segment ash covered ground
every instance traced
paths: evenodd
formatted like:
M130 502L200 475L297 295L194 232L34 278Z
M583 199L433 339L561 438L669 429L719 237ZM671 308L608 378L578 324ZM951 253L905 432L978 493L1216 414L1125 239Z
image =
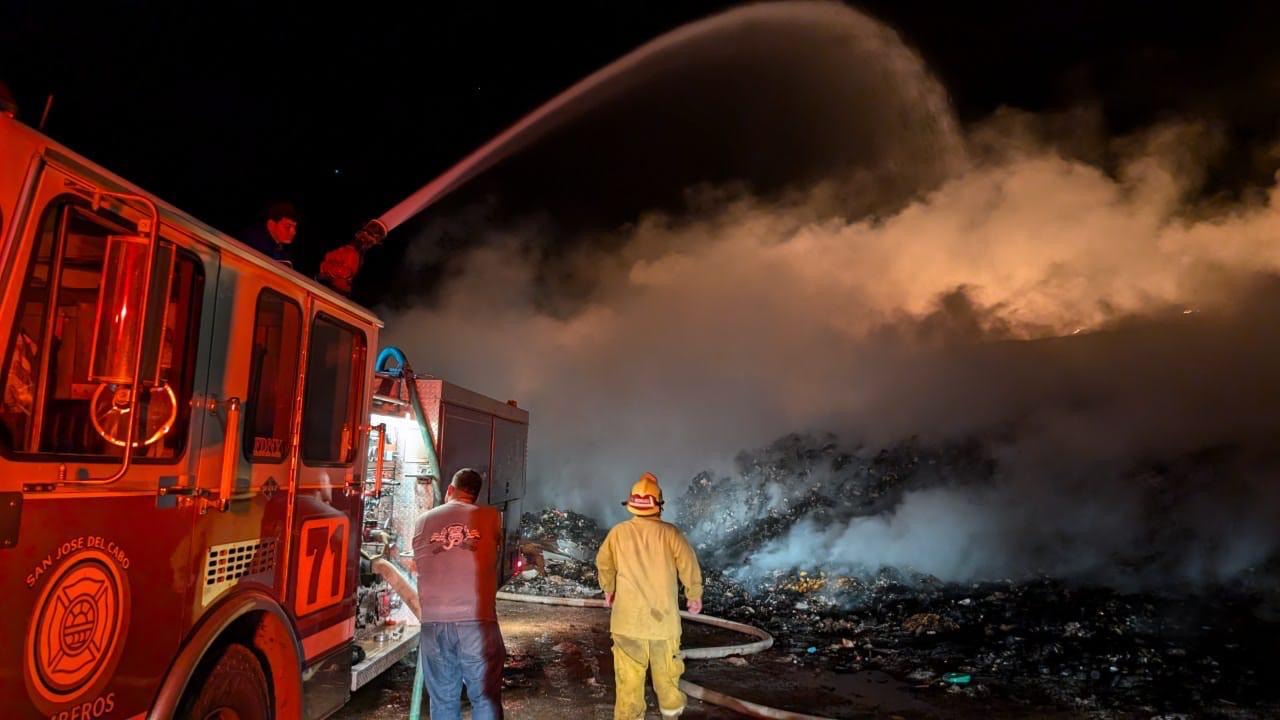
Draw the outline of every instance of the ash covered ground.
M1269 675L1280 660L1276 559L1223 580L1155 582L1140 558L1119 558L1120 568L1132 566L1132 583L1112 574L1056 578L1036 573L979 582L945 581L909 566L830 563L830 548L808 548L816 563L777 561L788 544L801 541L805 527L838 527L895 513L908 493L950 484L984 482L998 470L977 446L931 451L910 443L872 454L842 451L835 438L792 435L756 452L741 453L733 476L697 475L681 494L668 482L667 518L683 529L697 548L706 576L705 604L708 613L761 626L775 635L779 647L792 653L798 666L844 673L882 671L927 693L953 693L1003 706L1054 707L1085 717L1204 717L1247 718L1280 716L1280 688ZM512 581L509 591L568 596L599 595L592 559L605 531L594 520L571 511L551 508L524 516L524 541L544 550L547 575ZM1175 492L1173 482L1152 485L1155 494Z

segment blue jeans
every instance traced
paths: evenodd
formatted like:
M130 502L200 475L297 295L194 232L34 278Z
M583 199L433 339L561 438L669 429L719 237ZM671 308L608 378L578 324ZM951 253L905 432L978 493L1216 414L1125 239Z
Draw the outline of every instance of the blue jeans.
M423 664L423 675L430 700L430 720L461 720L461 691L464 684L472 707L472 720L500 720L504 717L501 702L502 672L505 656L505 646L497 623L492 621L470 621L466 622L423 623L421 627L419 662Z

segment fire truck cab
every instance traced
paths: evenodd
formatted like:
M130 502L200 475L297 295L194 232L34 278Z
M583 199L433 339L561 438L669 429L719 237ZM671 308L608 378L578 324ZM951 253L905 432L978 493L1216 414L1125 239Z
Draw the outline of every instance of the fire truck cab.
M0 593L0 700L4 718L78 720L188 717L321 718L343 705L351 691L358 588L370 583L360 564L373 527L362 512L398 481L391 475L367 476L386 445L387 422L370 422L381 375L374 373L381 322L371 312L161 201L0 112ZM455 391L454 412L490 429L465 440L469 462L492 476L507 455L506 482L490 496L504 511L509 535L517 529L528 414L504 403L471 401ZM428 486L459 461L450 457L444 390L434 399L437 417L424 433L435 472L400 470ZM398 418L411 417L405 392L379 398L382 413ZM498 440L499 417L516 436Z

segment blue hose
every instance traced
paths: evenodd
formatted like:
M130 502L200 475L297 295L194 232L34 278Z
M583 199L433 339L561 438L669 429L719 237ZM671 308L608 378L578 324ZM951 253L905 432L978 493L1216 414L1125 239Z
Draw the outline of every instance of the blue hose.
M375 372L399 377L407 366L407 360L405 354L398 348L393 346L389 346L382 349L377 356L375 363ZM386 363L388 359L394 359L397 363L397 367L392 369L386 369Z

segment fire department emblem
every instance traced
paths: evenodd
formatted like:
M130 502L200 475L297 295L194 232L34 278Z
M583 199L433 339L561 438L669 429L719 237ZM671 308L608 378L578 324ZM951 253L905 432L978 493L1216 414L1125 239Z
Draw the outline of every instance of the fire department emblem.
M449 550L469 540L478 539L480 535L479 531L471 529L466 525L454 523L432 534L430 542L442 544L444 550Z
M68 563L51 579L38 600L28 634L28 686L49 703L59 703L73 700L90 690L118 658L127 619L127 588L124 580L109 557L96 551L84 551Z

